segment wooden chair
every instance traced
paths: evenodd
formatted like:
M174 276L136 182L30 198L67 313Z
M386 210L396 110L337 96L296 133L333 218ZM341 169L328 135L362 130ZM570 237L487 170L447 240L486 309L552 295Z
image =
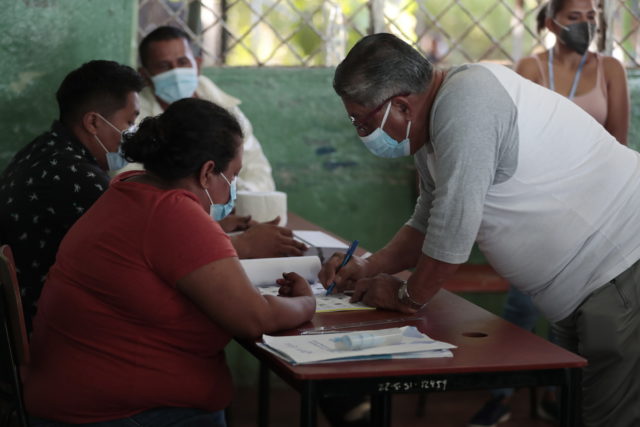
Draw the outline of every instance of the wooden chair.
M15 264L11 250L8 245L2 245L0 249L0 295L2 315L2 332L10 364L9 368L14 394L14 409L8 414L10 419L16 411L18 420L20 426L28 427L27 417L23 402L22 385L20 370L29 362L29 346L19 288L17 280ZM4 425L9 425L9 420L2 420Z

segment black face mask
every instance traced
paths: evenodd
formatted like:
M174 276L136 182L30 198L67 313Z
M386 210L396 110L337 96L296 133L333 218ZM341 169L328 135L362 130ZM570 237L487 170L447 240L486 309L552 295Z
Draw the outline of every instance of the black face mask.
M559 38L566 46L582 55L586 52L596 33L596 26L594 22L584 21L572 24L568 26L563 26L556 21L556 24L563 28Z

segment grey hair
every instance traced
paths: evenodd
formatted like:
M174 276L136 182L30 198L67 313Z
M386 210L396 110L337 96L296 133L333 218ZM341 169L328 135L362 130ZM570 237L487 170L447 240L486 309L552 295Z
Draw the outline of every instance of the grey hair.
M429 86L433 73L433 65L416 50L396 36L386 33L379 33L364 37L351 49L347 56L337 67L334 76L333 85L334 89L339 96L366 107L374 107L393 96L405 93L421 93Z

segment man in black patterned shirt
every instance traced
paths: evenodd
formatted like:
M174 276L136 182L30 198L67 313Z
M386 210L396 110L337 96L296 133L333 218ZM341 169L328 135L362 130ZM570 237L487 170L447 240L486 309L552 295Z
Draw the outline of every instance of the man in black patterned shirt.
M51 129L38 137L17 153L0 177L0 242L9 244L12 248L17 266L25 315L29 330L41 289L50 266L54 263L58 246L67 231L107 188L109 181L108 170L122 167L118 152L122 133L133 125L139 112L138 93L144 84L139 74L131 68L111 61L90 61L66 76L56 94L59 110L59 119L52 124Z

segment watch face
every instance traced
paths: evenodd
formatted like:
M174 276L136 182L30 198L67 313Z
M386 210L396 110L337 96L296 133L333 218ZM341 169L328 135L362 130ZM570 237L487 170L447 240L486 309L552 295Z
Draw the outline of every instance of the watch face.
M404 302L404 299L406 299L407 293L407 286L406 282L403 282L399 288L398 291L398 299L402 302Z
M405 281L400 287L398 291L398 298L402 304L407 305L411 305L410 300L407 289L407 284Z

